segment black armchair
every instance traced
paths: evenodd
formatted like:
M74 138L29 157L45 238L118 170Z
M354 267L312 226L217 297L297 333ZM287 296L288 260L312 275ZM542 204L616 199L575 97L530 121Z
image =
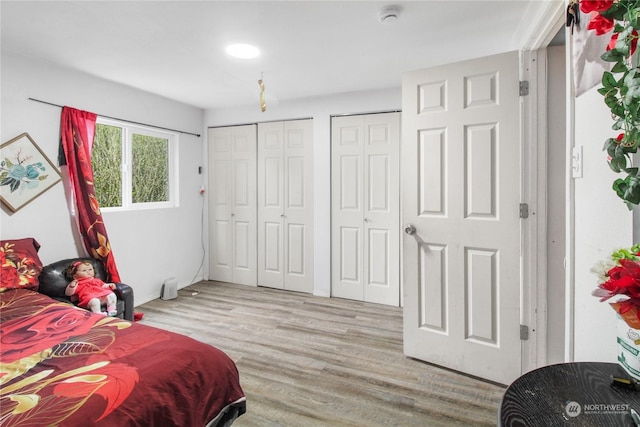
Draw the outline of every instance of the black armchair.
M72 258L58 261L44 267L41 272L39 278L39 285L38 292L51 297L55 299L73 304L72 298L65 295L65 290L70 280L65 276L64 271L69 264L76 261L88 261L92 263L94 267L96 277L106 282L106 275L104 267L100 261L92 258ZM123 283L116 283L116 288L114 291L117 297L117 317L132 321L134 320L134 304L133 291L131 287Z

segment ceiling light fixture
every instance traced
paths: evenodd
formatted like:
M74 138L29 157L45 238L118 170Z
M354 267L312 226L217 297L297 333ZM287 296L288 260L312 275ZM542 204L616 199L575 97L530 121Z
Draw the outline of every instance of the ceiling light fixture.
M400 8L397 6L387 6L380 11L378 19L380 23L387 24L393 23L397 21L399 17L400 13Z
M250 59L259 56L260 52L257 47L247 44L234 44L227 46L226 51L229 55L237 58L246 59Z

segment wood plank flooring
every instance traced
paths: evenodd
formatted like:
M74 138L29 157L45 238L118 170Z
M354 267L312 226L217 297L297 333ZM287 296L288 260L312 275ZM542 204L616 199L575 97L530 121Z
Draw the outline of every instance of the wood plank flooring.
M502 387L405 357L402 351L402 309L398 308L334 298L326 298L272 289L205 281L181 290L177 299L165 301L158 299L137 307L145 315L141 323L184 334L217 347L226 352L237 363L243 388L247 397L247 412L234 423L234 427L374 426L496 426L498 406L504 391Z

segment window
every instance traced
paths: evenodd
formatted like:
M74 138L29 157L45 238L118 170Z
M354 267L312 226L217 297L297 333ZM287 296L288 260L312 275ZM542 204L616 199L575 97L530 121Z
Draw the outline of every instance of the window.
M96 124L96 132L92 149L92 162L96 192L101 209L119 208L125 209L173 207L177 205L177 178L176 155L177 138L176 134L133 126L128 124L99 118Z

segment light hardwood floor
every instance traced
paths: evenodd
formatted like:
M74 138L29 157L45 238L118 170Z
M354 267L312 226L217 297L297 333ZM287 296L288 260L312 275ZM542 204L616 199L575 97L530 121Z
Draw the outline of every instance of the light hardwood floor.
M326 298L278 290L208 281L200 282L180 291L177 299L165 301L158 299L137 307L145 315L141 323L184 334L222 349L236 362L247 399L247 413L234 422L234 427L253 426L265 427L278 426L296 427L313 426L421 426L496 426L498 406L505 388L405 357L402 351L402 309L398 308L334 298Z

